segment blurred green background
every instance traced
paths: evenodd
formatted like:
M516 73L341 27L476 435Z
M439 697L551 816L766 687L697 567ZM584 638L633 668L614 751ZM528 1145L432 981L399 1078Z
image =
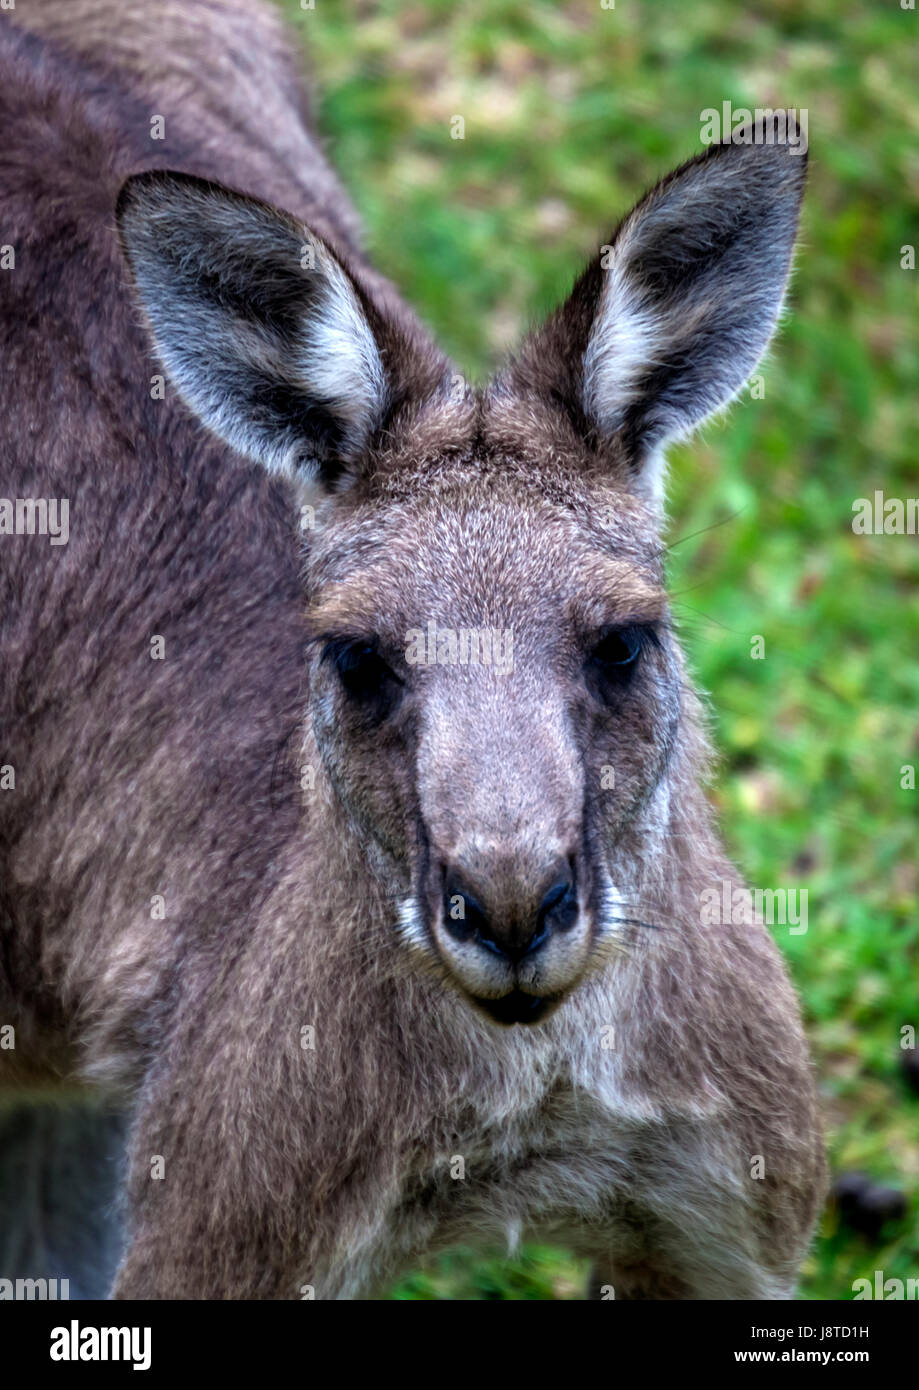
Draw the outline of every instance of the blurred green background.
M851 1233L830 1210L802 1279L803 1298L851 1299L853 1280L878 1268L903 1279L919 1275L919 1101L900 1076L900 1028L918 1026L917 791L901 789L901 766L919 762L919 536L854 536L851 503L879 488L892 497L919 496L917 272L901 268L901 246L919 243L919 17L892 0L774 0L751 9L726 0L539 3L534 0L432 0L374 4L278 0L300 32L319 84L321 125L334 161L366 221L370 250L470 378L485 375L525 328L562 298L577 271L651 182L698 150L703 107L789 106L808 109L811 178L787 321L764 368L764 399L745 392L726 420L672 454L670 583L685 645L700 686L712 694L714 738L722 756L714 790L729 849L754 885L808 888L809 930L801 937L775 929L802 997L819 1077L833 1171L858 1169L907 1191L910 1213L873 1240ZM393 1297L407 1299L559 1299L580 1297L585 1271L563 1252L539 1248L512 1261L455 1251L400 1284ZM765 636L766 660L749 659L753 634ZM465 139L449 137L454 115L465 118Z

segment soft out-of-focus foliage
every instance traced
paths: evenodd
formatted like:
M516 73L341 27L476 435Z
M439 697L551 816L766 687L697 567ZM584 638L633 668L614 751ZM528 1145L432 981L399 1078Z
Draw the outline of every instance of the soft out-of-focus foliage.
M919 497L919 339L917 333L918 270L901 269L902 247L919 242L919 14L876 0L772 0L751 8L722 0L620 0L609 10L597 0L421 0L374 3L279 0L300 31L321 89L321 123L332 155L366 221L371 251L470 377L485 374L525 327L563 295L580 265L653 179L698 151L703 107L791 106L808 109L811 178L789 314L764 372L764 398L746 392L724 421L672 455L670 576L683 636L700 685L713 694L713 730L722 758L714 791L729 846L754 886L807 888L810 929L802 936L775 929L802 997L823 1095L833 1169L860 1168L909 1192L910 1214L873 1244L826 1218L802 1285L803 1297L852 1298L851 1280L879 1268L902 1279L919 1273L919 1104L898 1075L900 1028L919 1024L918 791L901 789L901 766L919 764L919 536L853 535L852 502L881 488L887 497ZM399 1285L398 1298L562 1298L578 1296L582 1271L566 1254L539 1248L510 1261L453 1253ZM751 660L751 636L765 637L765 660ZM465 120L465 139L451 139L451 118Z

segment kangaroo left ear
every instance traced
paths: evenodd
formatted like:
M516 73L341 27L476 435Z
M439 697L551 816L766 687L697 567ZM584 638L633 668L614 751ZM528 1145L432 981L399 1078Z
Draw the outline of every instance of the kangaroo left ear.
M663 488L663 445L686 433L724 405L742 388L769 342L780 311L789 272L806 175L806 152L781 113L771 122L734 133L735 143L716 144L663 180L626 216L608 245L582 275L567 302L529 340L504 379L509 388L548 395L564 404L578 428L596 444L618 441L635 491L658 502Z
M186 174L154 171L127 180L116 210L122 240L161 360L185 402L207 427L238 451L275 470L331 484L348 471L389 412L407 398L432 390L447 369L444 360L375 304L322 241L292 217L253 199Z

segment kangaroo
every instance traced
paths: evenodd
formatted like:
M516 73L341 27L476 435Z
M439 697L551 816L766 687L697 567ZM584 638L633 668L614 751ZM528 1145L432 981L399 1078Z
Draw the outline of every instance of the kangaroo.
M462 1242L513 1248L522 1237L562 1244L592 1263L591 1297L790 1299L826 1186L814 1086L796 998L768 929L748 913L712 924L706 896L742 886L718 839L703 791L708 759L703 713L683 660L663 576L664 450L735 396L764 352L783 304L807 163L767 118L741 142L714 144L653 187L596 253L567 299L487 386L468 385L363 252L357 217L321 150L293 51L273 10L253 0L185 0L125 11L115 0L35 0L2 17L3 350L0 569L0 1094L3 1100L3 1275L72 1277L76 1291L125 1298L368 1298L439 1249ZM68 504L66 541L14 523L20 501ZM58 1185L30 1203L21 1174L43 1163Z

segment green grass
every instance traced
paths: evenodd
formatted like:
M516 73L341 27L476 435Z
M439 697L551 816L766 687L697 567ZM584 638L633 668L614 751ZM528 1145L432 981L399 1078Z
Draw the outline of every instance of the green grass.
M919 16L890 0L775 0L751 8L719 0L622 0L610 11L596 1L478 0L351 4L320 0L312 13L281 0L304 37L322 88L321 122L332 156L365 219L374 259L400 286L468 376L484 376L525 327L562 297L581 263L654 179L699 150L700 110L721 104L807 107L812 172L787 322L764 369L765 398L743 397L726 420L672 455L670 583L697 681L713 695L715 739L722 755L715 792L729 848L754 885L808 888L809 931L800 937L775 929L802 997L819 1076L834 1170L857 1167L910 1193L910 1216L874 1246L826 1219L801 1287L804 1298L850 1299L852 1279L878 1268L900 1278L919 1275L919 1105L898 1076L900 1028L918 1022L917 791L900 790L900 765L919 764L919 538L852 535L852 502L878 488L900 499L919 494L917 287L919 272L900 269L901 246L919 242L919 111L914 88ZM393 1297L535 1299L576 1297L582 1272L567 1254L539 1248L510 1263L456 1252L400 1284ZM752 635L765 637L766 659L750 660ZM454 115L465 118L465 140L449 138Z

